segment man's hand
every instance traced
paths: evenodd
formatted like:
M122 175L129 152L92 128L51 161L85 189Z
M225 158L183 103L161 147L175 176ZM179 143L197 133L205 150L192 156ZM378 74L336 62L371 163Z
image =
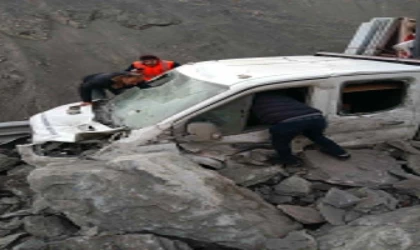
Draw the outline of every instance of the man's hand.
M83 102L79 105L82 106L88 106L93 104L90 102Z

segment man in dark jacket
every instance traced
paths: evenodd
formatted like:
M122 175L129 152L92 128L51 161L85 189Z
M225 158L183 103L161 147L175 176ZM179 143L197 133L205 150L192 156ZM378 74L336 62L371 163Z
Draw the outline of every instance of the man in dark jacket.
M82 100L82 106L90 105L93 98L100 99L106 98L106 89L115 95L120 94L126 89L136 86L140 88L147 88L150 86L144 82L143 76L140 74L128 72L116 72L112 73L102 73L85 76L79 88L79 93Z
M351 157L344 149L331 140L325 137L323 133L327 126L325 119L320 111L296 100L275 92L266 92L255 95L252 110L261 123L271 125L269 131L271 135L272 144L278 155L274 162L289 165L296 165L300 163L300 159L292 155L290 144L295 137L301 134L308 138L321 147L321 151L337 158L342 159L347 159Z

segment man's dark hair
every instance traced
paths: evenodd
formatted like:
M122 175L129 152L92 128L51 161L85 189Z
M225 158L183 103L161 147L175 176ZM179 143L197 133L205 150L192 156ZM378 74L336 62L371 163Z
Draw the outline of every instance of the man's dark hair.
M160 58L154 55L143 55L138 58L142 61L145 60L160 60Z

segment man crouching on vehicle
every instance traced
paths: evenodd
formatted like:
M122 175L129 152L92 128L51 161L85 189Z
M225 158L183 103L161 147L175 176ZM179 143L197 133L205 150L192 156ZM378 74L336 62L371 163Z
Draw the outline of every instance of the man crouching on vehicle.
M140 73L124 72L116 72L112 73L101 73L97 74L89 75L83 78L83 82L80 84L79 91L80 96L82 100L81 106L91 105L93 99L106 99L106 89L110 92L115 95L119 95L126 89L136 86L140 88L148 88L149 86L144 80L144 76Z

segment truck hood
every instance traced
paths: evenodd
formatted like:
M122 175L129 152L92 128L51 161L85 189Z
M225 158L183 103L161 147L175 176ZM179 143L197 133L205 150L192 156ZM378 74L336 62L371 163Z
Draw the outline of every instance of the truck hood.
M69 114L67 111L69 107L78 105L81 103L73 103L71 104L63 105L41 113L35 115L30 118L30 124L32 131L32 139L33 143L38 144L50 141L63 142L75 142L90 135L93 136L103 134L111 134L122 130L124 128L112 128L97 122L93 121L94 115L92 111L92 106L85 106L80 108L80 112L76 114Z

